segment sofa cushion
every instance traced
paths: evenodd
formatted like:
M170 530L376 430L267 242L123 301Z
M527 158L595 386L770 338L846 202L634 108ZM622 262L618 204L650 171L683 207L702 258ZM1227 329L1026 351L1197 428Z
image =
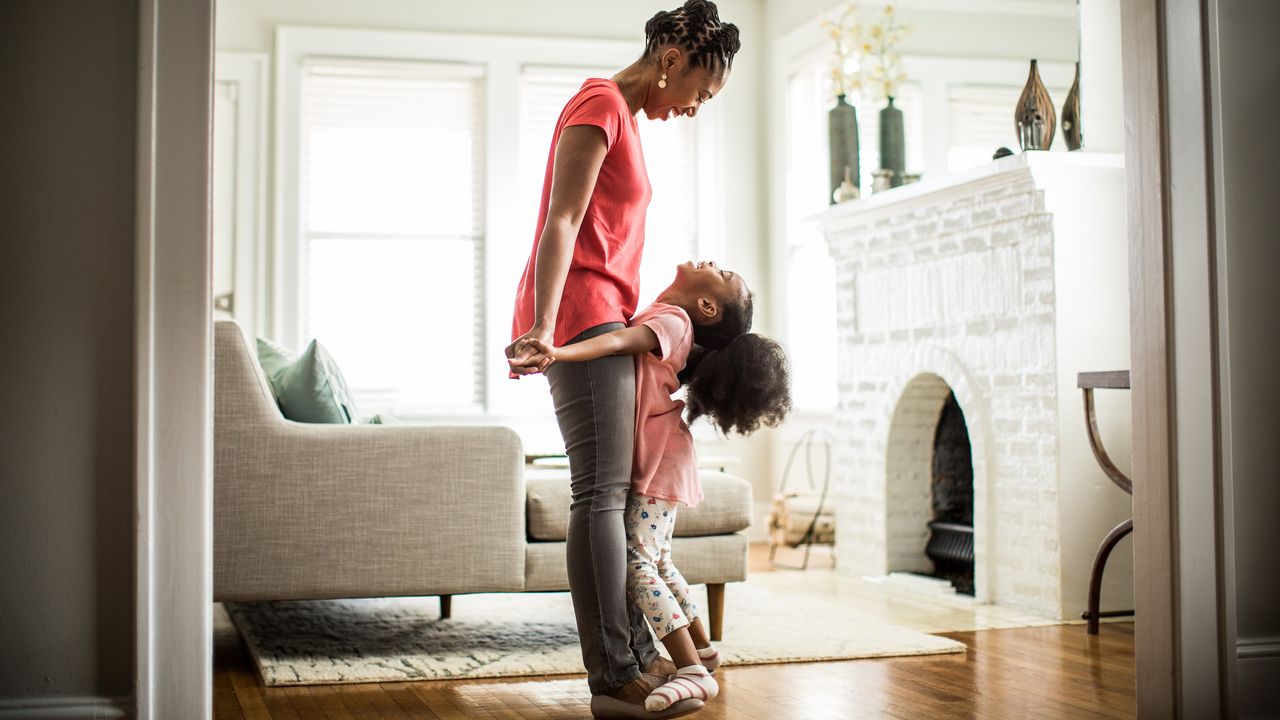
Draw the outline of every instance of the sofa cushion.
M675 537L672 542L671 559L689 584L738 582L746 579L748 567L748 541L745 535L735 533L698 537ZM530 542L526 546L524 591L528 592L561 591L569 589L567 574L564 542Z
M326 349L313 339L301 355L295 356L290 351L260 338L257 343L259 360L284 417L294 421L309 423L355 423L359 421L353 397L338 366Z
M750 525L752 510L751 487L745 479L723 473L703 470L698 472L705 499L695 508L681 507L678 512L674 536L689 537L734 533L745 529ZM538 541L564 541L566 536L571 494L567 470L555 471L526 471L527 530L530 539Z

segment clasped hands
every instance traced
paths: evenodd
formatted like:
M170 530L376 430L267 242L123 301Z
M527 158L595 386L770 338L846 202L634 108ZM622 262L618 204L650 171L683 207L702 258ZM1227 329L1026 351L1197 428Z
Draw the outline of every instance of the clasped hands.
M504 349L511 373L518 377L543 372L555 362L557 348L551 343L552 333L535 328L515 340Z

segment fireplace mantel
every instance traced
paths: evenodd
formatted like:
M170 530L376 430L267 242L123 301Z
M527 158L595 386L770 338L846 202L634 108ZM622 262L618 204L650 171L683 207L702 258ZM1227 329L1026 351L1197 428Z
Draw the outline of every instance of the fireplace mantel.
M1123 177L1123 154L1106 153L1029 151L1003 158L963 173L935 179L927 179L840 204L806 219L817 224L828 234L848 225L858 226L901 215L923 207L932 207L986 191L995 190L1031 177L1040 187L1057 184L1058 179L1068 180L1093 177L1102 180Z
M1128 368L1127 254L1122 155L1033 152L1004 158L964 174L920 182L833 207L812 219L825 235L836 269L838 354L837 453L837 543L842 571L861 576L930 569L923 552L929 516L928 478L933 434L943 402L954 392L968 423L974 470L975 583L977 599L1067 618L1084 608L1089 566L1100 537L1129 514L1129 498L1116 490L1092 462L1076 380L1077 372ZM1104 434L1127 464L1129 446L1127 397L1106 398ZM1132 596L1130 558L1110 568L1104 595L1121 604Z

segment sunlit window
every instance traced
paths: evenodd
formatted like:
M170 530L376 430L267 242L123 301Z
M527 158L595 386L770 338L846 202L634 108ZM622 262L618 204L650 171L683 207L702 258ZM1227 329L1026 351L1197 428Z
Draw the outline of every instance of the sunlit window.
M362 413L424 414L478 409L482 400L483 294L483 77L481 69L468 65L354 61L307 61L302 74L299 225L301 229L300 314L303 337L316 337L331 350L352 389Z
M646 219L646 239L641 271L640 308L650 303L674 278L674 265L698 257L697 226L696 119L681 118L670 121L650 121L641 114L637 118L647 170L654 191ZM563 107L588 77L610 77L615 71L605 68L561 68L527 67L521 74L520 87L521 101L518 209L523 220L518 227L528 228L528 248L532 244L542 187L555 124Z

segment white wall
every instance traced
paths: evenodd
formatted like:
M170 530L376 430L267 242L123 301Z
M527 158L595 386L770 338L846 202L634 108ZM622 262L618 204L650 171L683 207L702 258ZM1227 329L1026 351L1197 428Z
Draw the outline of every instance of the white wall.
M894 4L897 17L913 28L901 45L902 54L927 56L1005 58L1073 62L1077 59L1076 3L1072 0L1027 0L1016 3L984 2L940 2L925 0L901 0ZM764 24L768 31L767 43L796 30L843 3L830 0L766 0ZM865 19L871 19L885 3L870 0L859 3Z
M20 1L0 3L0 62L6 82L5 112L0 113L0 136L20 140L6 145L6 174L15 180L0 196L0 338L0 393L6 408L0 419L0 712L20 715L33 704L45 708L45 717L115 717L132 710L134 652L134 520L133 437L135 149L138 59L138 3L130 0L83 3Z

